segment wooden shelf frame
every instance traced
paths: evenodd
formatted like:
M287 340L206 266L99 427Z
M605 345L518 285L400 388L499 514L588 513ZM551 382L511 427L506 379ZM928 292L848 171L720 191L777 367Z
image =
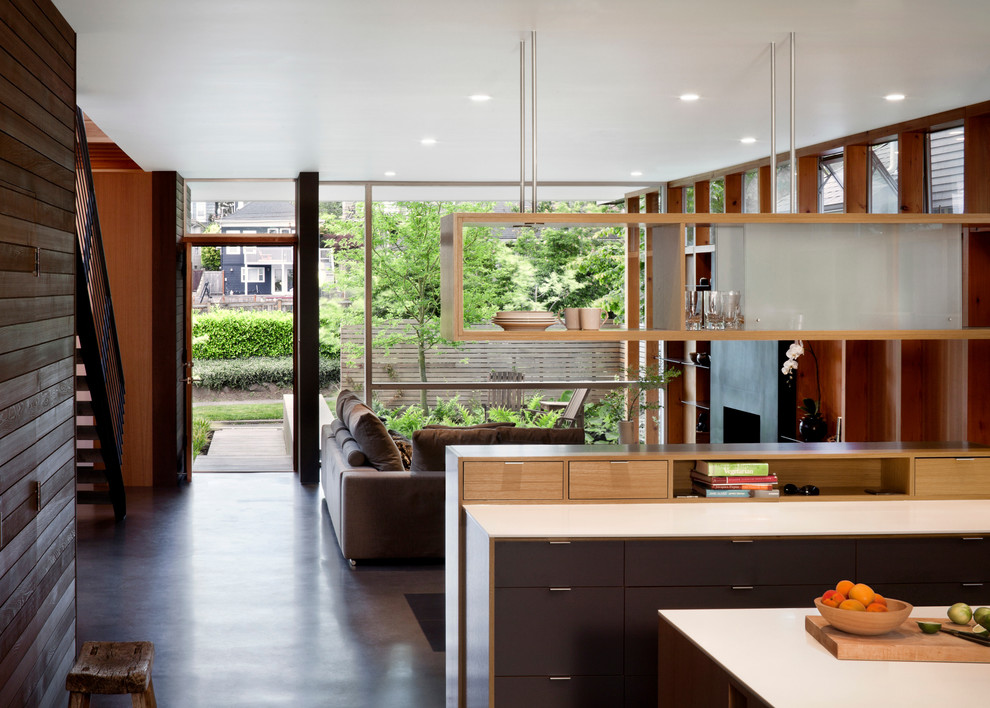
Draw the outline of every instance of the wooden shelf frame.
M687 226L703 227L756 224L797 225L961 225L965 242L963 270L960 277L965 294L971 290L963 280L968 274L967 263L975 246L980 253L990 251L990 238L979 237L980 246L976 246L972 235L990 230L990 214L717 214L645 213L613 214L531 214L454 213L443 217L441 223L441 329L443 336L456 341L478 340L549 341L700 341L723 340L783 340L797 338L812 340L969 340L990 339L990 327L964 327L952 329L736 330L684 330L681 295L685 288L685 230ZM511 332L469 329L463 325L463 229L473 226L508 226L619 226L648 229L651 247L649 255L657 266L656 278L659 289L646 320L661 323L664 327L641 329L564 330ZM964 297L963 321L968 321L971 298Z

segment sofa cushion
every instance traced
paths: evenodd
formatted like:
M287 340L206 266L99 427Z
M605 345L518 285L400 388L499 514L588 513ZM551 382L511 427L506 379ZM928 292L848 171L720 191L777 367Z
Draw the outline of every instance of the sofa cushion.
M335 418L330 424L331 432L335 435L342 430L347 430L346 424L339 418Z
M382 471L402 471L403 467L400 453L381 420L363 403L356 401L345 406L345 421L348 428L367 458L370 465L375 468Z
M498 429L498 442L502 444L584 444L585 437L583 428L563 428L559 429L545 428L527 428L515 427Z
M497 443L498 429L494 428L435 428L418 430L413 433L413 449L411 471L441 471L445 469L445 448L449 445L489 445Z
M450 426L438 424L432 424L424 425L422 429L456 429L460 430L471 429L497 428L502 427L515 427L515 422L486 422L468 426Z
M366 455L349 430L342 423L334 435L337 442L349 467L357 467L366 465L368 462Z
M394 430L389 429L388 432L400 453L404 470L408 470L411 468L412 448L412 442L409 438Z
M352 391L348 389L341 389L338 394L335 404L335 413L337 419L345 421L347 417L344 409L345 403L351 400L359 400L356 394Z

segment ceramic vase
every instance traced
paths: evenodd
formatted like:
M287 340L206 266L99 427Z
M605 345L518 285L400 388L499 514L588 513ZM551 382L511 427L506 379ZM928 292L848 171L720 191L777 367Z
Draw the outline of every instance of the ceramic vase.
M802 440L806 442L821 442L825 440L827 436L827 422L821 415L805 415L799 423L799 433Z
M619 444L637 444L639 440L638 420L624 420L618 422L618 440Z

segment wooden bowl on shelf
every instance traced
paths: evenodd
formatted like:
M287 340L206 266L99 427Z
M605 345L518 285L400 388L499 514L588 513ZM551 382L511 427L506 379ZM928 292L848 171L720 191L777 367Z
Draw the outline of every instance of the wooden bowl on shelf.
M814 601L816 607L821 615L835 628L848 633L869 636L882 634L895 630L908 619L914 608L911 604L891 598L886 599L888 612L870 612L842 609L830 607L821 603L821 597L817 597Z

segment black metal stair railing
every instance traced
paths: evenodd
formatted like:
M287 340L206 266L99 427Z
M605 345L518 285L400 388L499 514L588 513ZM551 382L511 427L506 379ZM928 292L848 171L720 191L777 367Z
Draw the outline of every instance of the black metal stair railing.
M123 519L126 513L126 502L121 470L122 458L125 392L122 366L95 196L83 114L77 106L75 166L76 170L77 290L77 334L92 400L93 413L101 448L110 498L117 520Z

